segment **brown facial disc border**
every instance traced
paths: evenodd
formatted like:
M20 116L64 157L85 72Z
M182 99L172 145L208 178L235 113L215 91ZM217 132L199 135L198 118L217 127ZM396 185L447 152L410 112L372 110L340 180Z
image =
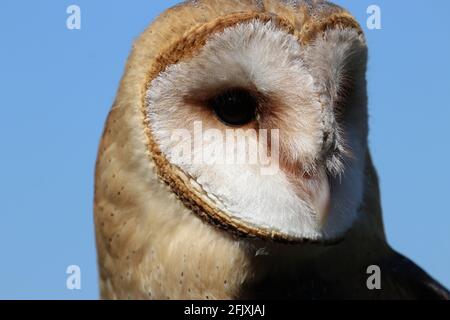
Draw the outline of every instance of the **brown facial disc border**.
M147 105L146 94L151 85L152 80L159 76L167 67L194 56L206 43L210 35L218 33L231 26L257 19L263 22L271 21L288 33L296 36L300 44L305 45L312 42L320 33L332 28L353 28L362 33L360 26L350 15L345 12L331 15L324 19L317 21L307 21L301 30L297 31L291 23L284 19L273 14L253 12L249 13L236 13L218 18L208 23L195 27L167 50L159 55L155 60L147 74L146 79L141 90L141 108L148 147L149 155L156 165L158 175L171 189L185 205L203 219L212 224L232 234L240 237L261 239L287 243L308 243L325 242L305 239L298 239L275 231L271 231L255 227L233 218L213 205L213 201L208 202L209 197L203 189L201 195L195 192L189 182L193 178L169 162L159 148L152 135L148 111L150 106ZM336 243L335 239L325 243Z

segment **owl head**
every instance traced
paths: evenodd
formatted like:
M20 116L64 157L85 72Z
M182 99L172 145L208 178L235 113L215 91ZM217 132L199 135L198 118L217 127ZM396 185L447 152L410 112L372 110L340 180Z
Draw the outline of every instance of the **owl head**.
M366 151L367 131L365 71L367 51L364 38L358 24L343 10L326 2L298 1L239 1L240 11L233 6L219 16L211 16L202 24L183 31L175 41L163 48L151 66L144 89L145 93L142 107L150 153L162 178L196 213L233 232L257 237L298 241L331 241L340 238L354 224L362 198L364 163ZM213 11L214 6L224 6L224 1L198 1L190 14L194 20L206 18L195 14L204 10Z
M360 26L346 11L325 1L235 0L229 1L188 1L165 12L144 33L134 47L112 113L123 113L120 127L113 124L105 133L118 149L118 141L122 140L128 168L136 168L142 179L151 172L194 216L237 236L293 242L331 242L341 239L356 221L363 198L367 148L367 103L365 73L367 57L367 48ZM106 146L104 155L98 161L108 161ZM119 132L129 130L121 136Z

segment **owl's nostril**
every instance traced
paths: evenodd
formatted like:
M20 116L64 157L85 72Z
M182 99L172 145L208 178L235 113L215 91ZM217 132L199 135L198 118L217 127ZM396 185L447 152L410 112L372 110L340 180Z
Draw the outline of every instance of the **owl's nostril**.
M307 180L309 180L313 179L313 175L311 173L305 172L304 172L302 177Z
M338 150L338 141L335 133L330 132L326 131L323 135L323 143L322 150L323 158L327 158L331 156L337 152Z

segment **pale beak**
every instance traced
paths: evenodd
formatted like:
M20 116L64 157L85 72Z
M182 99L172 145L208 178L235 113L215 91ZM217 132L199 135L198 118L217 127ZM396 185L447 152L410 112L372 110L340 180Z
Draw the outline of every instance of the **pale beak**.
M331 195L329 179L327 174L325 168L320 168L318 172L313 176L309 176L303 179L304 185L309 197L310 204L313 208L317 214L319 223L323 226L328 219L330 208L330 201Z

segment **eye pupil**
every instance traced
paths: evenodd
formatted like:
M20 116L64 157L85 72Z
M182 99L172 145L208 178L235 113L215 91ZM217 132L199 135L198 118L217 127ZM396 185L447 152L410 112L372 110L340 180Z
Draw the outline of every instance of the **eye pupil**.
M258 102L252 94L246 90L242 89L230 89L210 99L209 104L221 121L228 125L235 126L241 126L249 123L255 119Z

